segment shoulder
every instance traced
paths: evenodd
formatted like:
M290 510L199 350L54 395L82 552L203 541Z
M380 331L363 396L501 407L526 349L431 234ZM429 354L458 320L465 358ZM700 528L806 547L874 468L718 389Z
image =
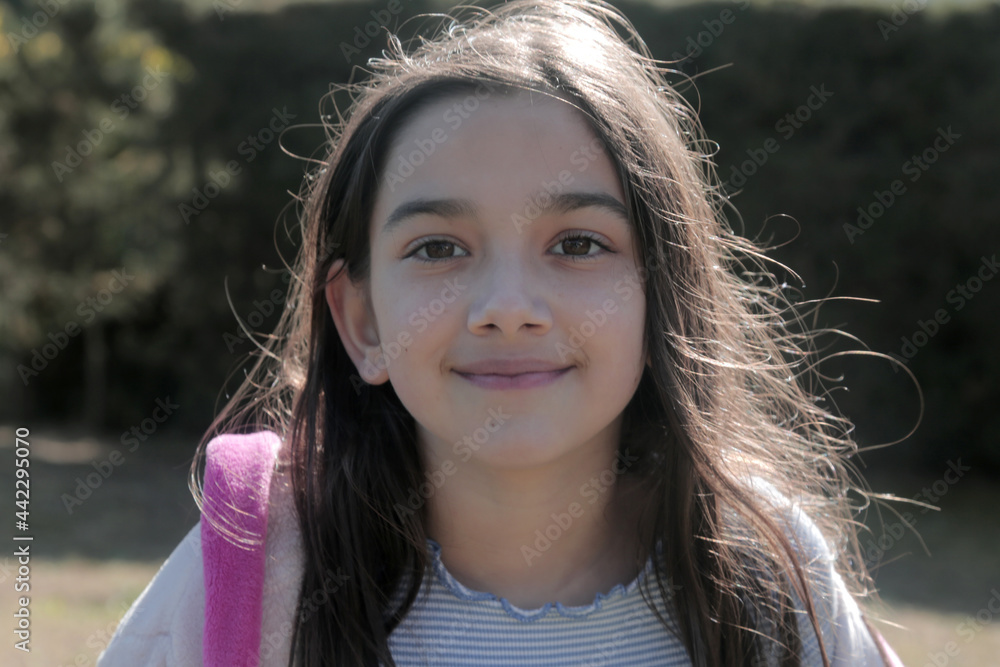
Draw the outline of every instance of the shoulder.
M262 606L260 656L262 665L286 665L292 627L302 572L301 540L288 469L288 446L273 432L259 432L245 435L226 434L213 439L207 446L206 482L211 467L214 482L227 492L221 497L238 497L261 510L260 498L252 493L241 495L238 490L252 491L251 485L259 483L254 477L267 469L269 477L266 498L267 515L263 579L252 583L262 588ZM205 520L204 515L171 554L150 583L126 614L100 659L100 666L145 664L149 665L202 664L206 600L203 533Z
M183 664L200 664L202 651L201 634L204 611L204 590L202 582L201 534L199 523L192 528L163 564L150 583L128 610L97 662L100 667L141 664L155 666Z
M290 458L289 442L283 441L277 451L274 471L270 482L269 507L265 556L265 574L263 584L263 613L260 651L261 665L286 665L294 632L296 612L304 567L303 547L298 515L295 505L289 462Z
M862 611L838 570L838 554L830 545L819 527L802 505L786 497L768 483L753 479L750 486L773 510L772 516L778 518L799 558L809 585L809 592L822 636L824 647L832 667L863 666L881 667L884 663L875 640L868 628ZM803 650L803 665L823 665L815 629L810 621L803 602L798 595L793 595Z
M260 633L259 656L263 665L286 664L294 631L294 619L303 568L302 544L290 473L290 443L273 432L261 431L243 435L223 435L211 442L207 451L205 486L206 495L218 490L216 497L226 504L210 508L212 518L220 520L220 529L233 539L218 540L223 534L206 531L203 517L203 539L215 542L202 550L213 559L205 570L209 616L206 620L205 636L215 638L211 650L218 650L220 658L242 650L252 655L244 639L232 631L247 629L259 624ZM258 548L265 537L263 554Z

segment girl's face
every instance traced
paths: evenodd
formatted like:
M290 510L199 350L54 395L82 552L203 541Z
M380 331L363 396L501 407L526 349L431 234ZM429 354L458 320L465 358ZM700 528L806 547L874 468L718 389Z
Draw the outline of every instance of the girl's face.
M603 146L579 110L537 93L504 96L481 87L477 93L447 97L427 106L403 126L388 155L370 227L372 260L369 293L327 291L341 337L365 380L375 385L388 380L416 422L425 464L449 474L463 464L515 469L565 462L571 453L607 453L617 446L622 414L642 378L645 301L637 271L637 251L620 180ZM511 376L524 368L475 368L476 364L507 360L526 361L566 372ZM337 299L354 299L355 307L337 313Z

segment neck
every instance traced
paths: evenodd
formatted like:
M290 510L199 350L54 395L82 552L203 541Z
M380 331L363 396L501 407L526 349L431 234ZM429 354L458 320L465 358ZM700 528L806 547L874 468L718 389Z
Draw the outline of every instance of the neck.
M634 558L638 539L636 523L638 507L636 487L623 472L633 461L610 452L605 456L569 464L560 460L543 469L497 471L469 463L429 499L427 534L441 545L441 561L453 576L470 589L492 593L523 609L538 608L551 601L574 607L590 604L597 593L609 591L616 584L628 585L640 572Z

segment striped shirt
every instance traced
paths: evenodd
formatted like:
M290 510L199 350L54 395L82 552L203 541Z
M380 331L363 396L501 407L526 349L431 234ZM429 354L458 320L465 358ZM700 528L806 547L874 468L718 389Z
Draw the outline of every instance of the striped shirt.
M432 559L417 598L399 626L390 635L390 650L399 667L619 667L687 666L692 664L679 635L679 629L669 605L664 605L655 582L651 557L644 570L627 585L617 584L606 593L597 593L593 602L584 606L565 606L557 602L533 609L523 609L491 593L473 590L456 580L441 560L441 546L431 538L427 540ZM864 628L858 608L833 566L833 558L817 527L804 513L792 508L793 526L804 562L812 577L814 603L831 666L883 665L873 640ZM814 629L800 605L797 609L803 667L823 665ZM639 588L647 585L673 632L667 629L649 608Z
M493 594L470 589L454 578L441 561L441 545L428 538L432 561L419 596L403 621L390 636L390 650L399 667L436 666L488 666L531 665L587 667L601 667L615 665L688 665L685 647L652 613L640 594L639 584L652 577L652 559L641 573L626 586L619 583L606 593L597 593L593 602L584 606L565 606L557 602L534 609L522 609Z

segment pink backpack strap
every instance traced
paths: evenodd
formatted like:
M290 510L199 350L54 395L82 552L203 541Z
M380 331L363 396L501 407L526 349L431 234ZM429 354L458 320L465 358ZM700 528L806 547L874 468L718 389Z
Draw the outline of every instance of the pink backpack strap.
M883 661L885 667L905 667L899 657L884 638L880 632L869 622L867 618L863 618L865 625L875 642Z
M262 604L270 482L281 440L274 432L263 431L251 434L223 434L211 440L207 446L201 529L205 595L205 621L203 633L203 664L207 667L223 666L258 667L262 616Z
M885 667L904 667L903 663L878 630L872 628L873 635L883 655L885 662Z

